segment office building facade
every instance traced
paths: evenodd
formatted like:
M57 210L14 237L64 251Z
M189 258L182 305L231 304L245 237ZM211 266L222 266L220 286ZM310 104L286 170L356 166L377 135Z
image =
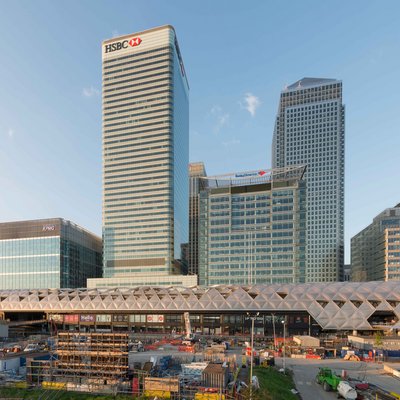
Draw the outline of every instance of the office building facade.
M135 279L149 281L146 277L157 277L181 273L181 245L188 242L188 147L189 127L188 100L189 88L180 51L174 29L169 25L145 31L107 40L102 44L103 78L103 229L104 251L104 276L112 286L114 279L133 284Z
M273 160L273 166L281 168L286 166L302 164L307 165L305 177L307 184L307 251L306 282L329 282L338 281L343 274L344 258L344 124L345 115L342 100L342 82L334 79L305 78L289 86L282 91L275 125L272 150Z
M199 236L199 198L201 178L206 176L206 170L203 162L189 163L189 233L188 256L188 270L189 274L198 274L198 258Z
M102 239L69 221L59 218L37 220L0 223L0 289L7 289L75 288L86 287L86 278L97 278L102 276Z
M234 284L247 284L292 283L305 282L306 218L306 191L304 178L305 166L292 166L287 168L231 174L204 178L200 195L199 240L199 285Z
M372 223L356 235L351 240L351 281L381 281L400 280L400 203L397 206L387 209L374 218Z

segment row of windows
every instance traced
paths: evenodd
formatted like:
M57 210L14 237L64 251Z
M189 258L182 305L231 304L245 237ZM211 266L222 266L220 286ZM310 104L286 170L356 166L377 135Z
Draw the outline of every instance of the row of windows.
M214 248L219 248L219 250L209 250L210 255L236 254L269 253L279 253L292 252L294 251L293 247L289 245L285 247L277 247L279 246L271 247L264 247L260 248L261 244L256 244L252 242L253 247L250 253L248 245L242 243L238 243L239 249L235 249L234 246L227 244L224 245L218 244L209 247Z
M153 176L149 175L143 178L137 178L137 176L142 176L145 174L121 174L121 173L108 176L104 176L104 185L107 186L114 184L119 185L122 183L131 182L141 187L142 188L146 186L150 186L158 183L161 185L165 183L171 175L166 171L167 173L162 174ZM151 185L145 185L141 183L140 184L137 182L152 182ZM163 179L157 182L154 182L155 179ZM129 177L132 179L126 179L122 180L121 178L125 178ZM164 171L159 171L162 172Z
M261 260L259 261L274 260L290 260L294 259L293 254L287 254L282 253L284 254L267 254L259 255L255 254L252 256L252 260L254 261ZM238 262L247 262L249 257L245 256L231 256L227 255L223 257L222 256L216 257L211 257L207 260L211 263L219 262L223 262L228 263L229 267L229 263L237 261ZM202 258L201 254L199 258Z
M155 107L159 105L172 104L173 97L170 95L163 95L165 96L153 97L147 97L136 101L131 105L135 107L133 108L120 110L108 112L103 113L103 121L106 122L116 119L121 118L127 113L145 108L150 108ZM115 115L117 117L109 117Z
M118 79L122 77L130 76L134 75L131 73L126 73L124 72L135 70L136 72L139 70L147 73L147 69L142 68L149 67L153 67L160 64L165 64L170 65L173 61L173 57L163 57L158 57L158 59L154 59L150 62L143 62L143 60L136 64L140 65L134 65L134 62L126 63L124 64L123 68L115 67L119 69L115 69L108 71L103 71L103 80L106 82L112 80Z
M149 80L145 82L140 82L136 84L130 85L130 88L138 87L140 88L136 90L118 91L116 93L105 95L103 96L103 100L105 104L109 104L111 101L106 99L108 99L129 95L133 93L141 92L143 90L154 87L156 88L160 86L155 83L171 84L171 78L170 74L163 74L162 78L158 79ZM120 101L119 99L115 101Z
M127 168L115 170L108 170L104 172L104 180L110 179L119 178L128 176L134 178L140 176L146 176L148 177L140 180L148 180L157 178L166 178L171 177L172 173L171 169L172 165L166 163L156 166L152 165L148 167L142 168ZM143 171L136 173L129 172L137 169L145 169L143 170L149 169L149 171ZM161 175L157 175L153 176L152 173L157 174L163 174ZM164 168L159 169L156 167L164 167ZM130 173L122 173L124 172L128 172Z
M115 157L115 155L120 154L130 154L128 153L130 152L127 151L123 152L117 152L115 153L111 152L109 153L105 152L106 162L109 161L119 160L126 159L130 159L134 158L135 160L136 161L132 161L132 164L136 163L140 163L148 161L154 161L154 159L149 157L164 155L161 159L165 161L167 158L172 159L172 152L167 152L163 151L155 152L151 154L139 154L134 157L131 156L133 155L128 155L121 157ZM146 149L141 150L145 152ZM113 165L114 164L108 163L109 164ZM108 155L108 160L107 158Z
M127 110L123 110L123 112L116 112L110 113L116 117L104 118L103 122L106 123L113 121L120 121L132 118L138 115L143 115L143 113L139 114L138 111L144 110L148 110L152 113L163 111L166 109L172 110L172 105L173 107L172 101L166 101L162 102L156 102L147 104L145 103L140 105L140 107L132 108ZM106 127L110 126L110 124L103 125Z
M172 46L163 46L165 47L160 47L156 49L144 51L137 52L126 55L116 58L111 58L103 61L103 66L106 70L106 68L111 68L115 65L120 61L125 60L131 60L128 62L133 63L137 61L140 62L143 60L150 60L154 58L164 54L168 54L168 53L173 51ZM149 54L156 54L159 53L160 55L155 55L151 56L143 57Z
M109 93L116 92L133 87L137 86L136 84L132 84L132 82L143 81L139 84L142 84L145 79L146 81L143 83L147 83L147 81L150 78L158 77L163 74L169 74L172 78L172 74L169 70L169 66L164 66L166 67L161 67L151 68L144 70L137 74L135 78L132 77L129 79L122 81L115 82L111 85L105 85L105 90L104 88L103 93ZM152 74L146 74L153 71L158 71L158 73ZM130 83L123 86L118 86L125 83Z
M259 270L253 271L253 275L292 275L294 270L290 269L275 269L273 270ZM247 271L228 270L230 271L219 271L215 272L211 271L207 274L211 277L235 276L248 276L248 271Z
M150 117L142 118L138 118L134 120L132 120L126 123L126 125L130 125L128 126L112 129L105 129L103 130L104 134L108 134L114 132L121 132L133 129L137 124L140 124L140 126L148 126L153 124L151 123L147 123L144 121L152 121L161 122L165 124L170 123L170 119L172 120L173 116L172 112L168 112L168 110L164 110L166 111L156 111L160 114L159 115ZM114 124L117 125L121 125L119 124Z
M143 102L152 100L158 98L154 96L160 95L165 96L172 98L173 94L172 88L168 88L168 90L166 89L149 93L147 89L147 91L136 96L130 96L129 98L130 100L137 99L141 100L136 100L129 103L125 103L121 105L105 106L103 111L104 115L112 115L117 112L125 112L130 111L125 107L135 106ZM108 110L113 110L118 108L118 111L111 112Z
M143 112L136 112L131 114L113 118L113 119L118 121L114 123L104 124L104 128L107 128L112 126L125 125L131 124L143 120L147 120L147 118L137 118L138 116L149 115L153 115L154 118L158 118L162 115L166 115L171 116L173 111L171 104L165 103L158 106L161 108L156 109L151 107L143 108L142 106L141 110L147 110ZM104 129L108 133L115 130ZM121 130L125 130L122 127Z

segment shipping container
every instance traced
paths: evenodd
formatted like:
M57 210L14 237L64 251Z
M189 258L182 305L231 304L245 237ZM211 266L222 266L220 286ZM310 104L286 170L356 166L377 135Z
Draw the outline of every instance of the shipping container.
M20 366L20 357L15 357L17 358L10 358L4 359L0 358L0 372L8 371L13 370L18 370L18 369Z

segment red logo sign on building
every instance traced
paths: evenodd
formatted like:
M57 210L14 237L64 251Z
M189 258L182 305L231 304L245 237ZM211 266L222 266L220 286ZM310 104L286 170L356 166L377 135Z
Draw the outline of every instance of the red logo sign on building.
M140 37L135 37L128 40L126 40L117 42L110 44L105 45L104 50L105 48L105 53L113 52L114 51L128 48L128 45L132 47L135 47L141 44L142 40Z
M266 174L266 172L262 170L257 173L259 174L257 175L262 176Z
M131 39L130 38L129 42L128 42L131 47L134 47L140 45L142 41L140 37L136 37Z

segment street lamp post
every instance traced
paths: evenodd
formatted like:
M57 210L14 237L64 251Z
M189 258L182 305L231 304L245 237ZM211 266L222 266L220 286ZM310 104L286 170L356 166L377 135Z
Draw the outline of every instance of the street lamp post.
M282 348L283 354L283 369L285 374L286 368L286 360L285 356L286 344L285 345L286 339L286 329L285 331L286 323L286 316L282 322L283 324L283 350Z
M276 345L276 338L275 321L275 314L273 313L271 313L272 317L273 331L273 338L274 343L273 345L274 355L275 357Z
M251 349L250 368L250 380L249 385L250 383L249 396L249 400L252 400L252 395L253 387L252 383L253 373L253 364L254 344L254 322L257 317L258 317L259 313L258 311L254 316L250 316L250 313L247 313L251 320Z

